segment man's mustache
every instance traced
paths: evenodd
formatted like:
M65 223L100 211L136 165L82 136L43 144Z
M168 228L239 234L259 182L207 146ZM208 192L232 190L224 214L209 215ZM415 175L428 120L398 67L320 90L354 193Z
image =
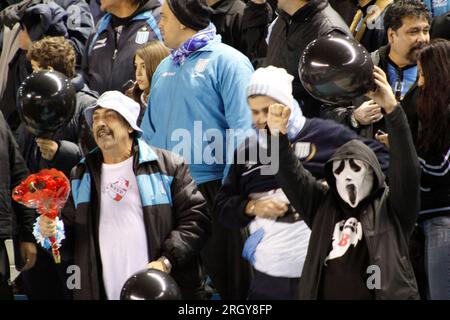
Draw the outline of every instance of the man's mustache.
M424 42L422 42L412 47L410 50L411 53L416 50L420 50L427 44Z
M112 131L108 128L105 126L101 126L103 127L98 128L96 132L96 136L99 137L101 133L107 134L111 134Z

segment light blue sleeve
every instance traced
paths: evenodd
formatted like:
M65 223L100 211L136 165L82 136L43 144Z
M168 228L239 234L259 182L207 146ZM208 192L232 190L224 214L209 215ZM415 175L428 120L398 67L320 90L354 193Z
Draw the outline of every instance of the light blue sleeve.
M140 127L143 132L142 138L143 138L149 145L155 131L150 121L150 116L149 112L150 112L151 99L148 99L148 102L146 110L142 119L142 121Z
M154 116L155 111L151 108L151 104L156 105L155 99L156 101L155 95L151 94L154 90L156 83L157 83L161 73L163 63L161 62L152 77L151 85L150 89L150 96L148 99L147 107L142 120L140 127L143 132L142 138L149 144L151 144L151 140L155 132L155 128L152 122L152 112Z
M249 60L237 51L236 54L223 61L222 72L219 76L220 86L220 90L223 101L226 121L229 129L234 129L233 137L235 141L235 147L241 144L249 134L253 132L251 124L252 123L250 110L247 102L246 91L248 85L249 85L251 76L254 70ZM227 164L224 170L224 177L226 177L230 166L230 162L233 158L234 150L227 150L228 154L226 156Z

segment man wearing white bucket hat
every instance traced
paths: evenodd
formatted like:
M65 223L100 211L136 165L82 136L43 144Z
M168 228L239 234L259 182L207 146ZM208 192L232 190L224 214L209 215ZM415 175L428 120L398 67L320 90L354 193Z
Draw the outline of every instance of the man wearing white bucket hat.
M185 299L201 298L201 282L198 255L209 233L210 221L206 213L205 202L181 157L166 151L151 147L140 138L142 132L137 125L140 108L139 104L117 91L109 91L101 95L95 106L85 109L85 116L99 148L92 151L73 169L71 178L72 194L76 208L75 225L75 264L81 268L81 288L74 290L74 299L118 299L123 285L130 276L147 267L170 272L178 284ZM54 230L42 225L44 235L50 235Z

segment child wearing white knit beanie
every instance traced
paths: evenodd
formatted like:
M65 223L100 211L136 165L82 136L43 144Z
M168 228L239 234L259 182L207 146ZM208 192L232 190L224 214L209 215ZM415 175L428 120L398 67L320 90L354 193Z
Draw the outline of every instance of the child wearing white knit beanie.
M249 86L247 88L247 98L254 96L267 96L288 107L291 109L291 114L288 123L288 130L287 134L289 139L294 139L298 134L304 125L305 119L297 102L292 95L292 82L294 78L292 75L288 74L285 69L272 66L269 66L264 68L258 68L252 75Z

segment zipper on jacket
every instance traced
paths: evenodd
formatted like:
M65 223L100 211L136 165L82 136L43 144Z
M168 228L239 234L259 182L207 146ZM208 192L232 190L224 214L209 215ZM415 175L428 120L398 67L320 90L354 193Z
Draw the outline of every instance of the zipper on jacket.
M114 51L112 59L114 61L115 60L117 55L117 50L118 52L117 47Z
M375 208L372 202L362 213L360 216L360 221L363 232L363 235L365 240L368 253L369 261L369 266L371 265L375 265L374 256L373 258L374 249L372 246L372 242L370 242L368 238L370 236L367 234L368 230L369 232L368 227L370 223L368 213L368 211L371 205L374 213L375 215ZM377 289L373 289L373 293L375 300L379 300L380 296L379 294L383 292L381 288ZM374 230L373 229L369 231L371 231L373 234Z

